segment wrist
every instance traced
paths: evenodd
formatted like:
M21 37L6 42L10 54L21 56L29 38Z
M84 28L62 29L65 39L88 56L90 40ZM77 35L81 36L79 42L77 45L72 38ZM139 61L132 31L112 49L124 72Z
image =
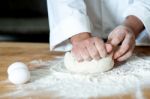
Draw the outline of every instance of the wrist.
M133 28L125 24L120 25L123 26L126 30L127 31L131 33L135 34Z
M79 42L86 39L91 37L91 34L87 32L84 32L80 33L71 37L70 40L71 43L73 44L77 42Z
M140 19L139 20L136 16L130 15L132 16L129 16L124 20L123 25L132 30L136 37L144 30L144 26Z

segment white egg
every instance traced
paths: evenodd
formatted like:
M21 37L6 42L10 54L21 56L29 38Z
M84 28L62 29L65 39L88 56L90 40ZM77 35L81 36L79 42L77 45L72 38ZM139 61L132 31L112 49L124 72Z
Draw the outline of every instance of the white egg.
M9 75L14 69L22 68L28 70L28 69L27 65L21 62L16 62L12 64L8 67L7 71Z
M9 81L13 83L14 84L23 84L29 81L30 79L30 72L27 70L23 68L17 68L12 71L11 72L8 76Z
M8 67L7 71L8 73L8 77L9 81L13 83L14 84L23 84L30 80L30 73L28 69L27 65L21 62L16 62L12 64Z

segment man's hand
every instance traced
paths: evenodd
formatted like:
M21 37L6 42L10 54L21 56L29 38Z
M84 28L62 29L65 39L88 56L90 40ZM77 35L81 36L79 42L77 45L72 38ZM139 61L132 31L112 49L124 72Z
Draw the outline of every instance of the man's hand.
M108 37L108 42L109 42L115 47L117 47L120 43L121 45L121 47L120 45L118 49L114 54L114 59L117 59L119 61L123 61L130 57L132 55L135 45L135 39L144 29L145 28L144 25L140 19L135 16L131 15L132 16L129 16L124 20L123 25L121 25L116 28L112 31Z
M114 48L117 48L114 54L114 59L117 59L117 61L123 61L130 57L132 55L135 45L135 35L132 30L132 29L126 26L122 25L121 25L117 27L109 34L108 38L108 42L110 42ZM118 47L118 46L120 43L121 45Z
M79 62L84 61L89 61L93 59L97 60L101 58L101 57L105 57L107 55L107 51L108 53L112 51L112 46L109 44L105 44L102 39L101 39L97 37L93 37L88 33L84 32L86 33L81 33L72 37L70 40L71 40L73 46L72 51L72 52L74 56Z

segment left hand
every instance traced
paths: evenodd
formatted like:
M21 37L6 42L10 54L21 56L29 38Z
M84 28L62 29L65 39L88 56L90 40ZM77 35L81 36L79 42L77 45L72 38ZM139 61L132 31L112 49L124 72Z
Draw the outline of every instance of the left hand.
M116 50L117 46L119 48L115 51L114 55L114 59L116 59L118 61L123 61L127 59L132 55L135 45L135 35L132 30L132 29L126 26L122 25L121 25L117 27L109 34L108 38L108 42L113 45L113 46ZM121 44L120 46L118 45Z

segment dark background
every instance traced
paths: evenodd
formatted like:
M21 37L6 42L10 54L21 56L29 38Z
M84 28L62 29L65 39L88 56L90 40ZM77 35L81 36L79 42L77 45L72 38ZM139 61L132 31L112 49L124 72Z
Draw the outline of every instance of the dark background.
M0 4L0 41L11 41L30 42L48 42L49 40L49 31L48 20L47 7L46 0L2 0Z

